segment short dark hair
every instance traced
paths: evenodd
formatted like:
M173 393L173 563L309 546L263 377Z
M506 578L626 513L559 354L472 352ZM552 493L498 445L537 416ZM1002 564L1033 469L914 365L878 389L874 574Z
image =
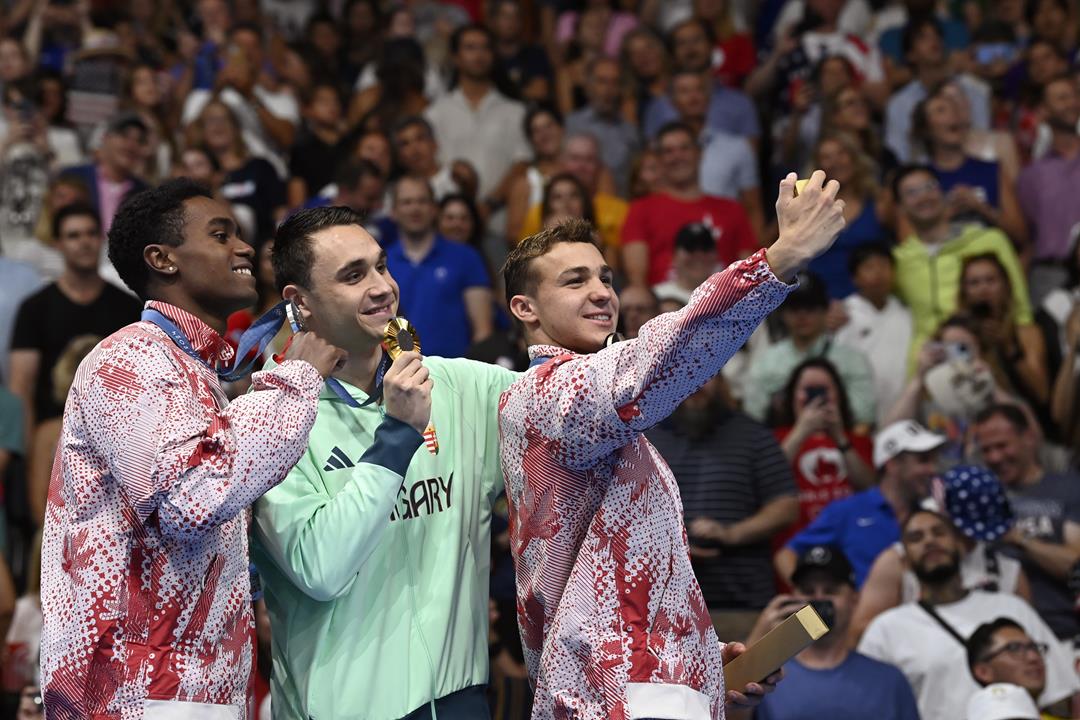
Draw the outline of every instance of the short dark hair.
M214 198L207 187L186 178L167 180L159 186L129 195L123 202L118 210L108 233L108 257L121 278L130 289L143 300L147 300L147 287L150 275L144 256L145 247L152 244L162 244L175 247L183 244L184 202L195 197Z
M300 210L289 217L276 229L271 259L276 286L279 292L290 283L310 288L314 255L312 247L312 236L327 228L352 225L363 226L363 216L350 208L343 206L330 206Z
M65 221L72 217L90 217L95 223L99 231L102 227L100 217L95 208L87 203L79 201L63 206L54 213L52 219L52 237L57 240L60 238L61 230Z
M385 179L383 172L376 164L369 160L354 158L342 164L335 173L334 179L339 188L350 189L356 189L365 177L374 177L381 180Z
M527 139L531 137L531 130L532 122L538 117L542 115L547 115L552 117L561 128L565 126L564 120L560 112L553 106L545 103L541 103L530 106L525 115L523 121L522 126L524 134Z
M234 23L228 32L229 38L234 37L237 33L245 31L253 33L262 42L265 38L264 32L258 23L247 21Z
M1029 25L1033 24L1040 5L1042 4L1042 0L1035 0L1027 3L1025 13L1026 20ZM1069 14L1069 4L1068 0L1049 0L1067 15Z
M1041 103L1045 104L1048 92L1050 88L1060 82L1074 83L1073 79L1069 76L1068 72L1064 74L1056 75L1046 82L1041 89L1039 97Z
M1017 622L1007 617L999 617L991 622L980 624L966 641L967 660L969 669L973 677L979 685L985 687L985 684L978 680L974 671L976 665L984 661L984 656L993 644L994 635L1000 630L1009 628L1018 630L1026 634L1026 630Z
M995 417L1000 416L1012 425L1017 433L1023 433L1029 430L1031 426L1027 416L1018 405L1007 403L995 403L977 413L975 417L975 425L980 425L987 422Z
M674 47L674 40L676 33L689 26L696 26L703 31L710 45L715 45L717 41L716 33L710 23L699 17L694 16L685 19L673 26L668 33L668 37L671 51Z
M489 48L494 49L494 39L490 30L485 26L481 24L473 22L459 27L454 31L450 37L449 44L449 51L451 56L455 56L458 54L463 37L470 32L477 32L482 34L486 37L489 44Z
M430 122L422 116L413 114L405 117L398 122L394 127L392 133L392 137L396 144L397 135L412 127L419 127L423 129L430 138L434 139L435 135L434 130Z
M393 205L397 205L399 189L402 182L409 182L421 185L425 188L432 204L435 205L437 201L433 186L427 178L414 175L402 175L393 184L391 188L391 200Z
M885 258L894 268L896 263L891 250L886 244L878 242L874 242L857 246L850 254L848 264L848 271L850 276L854 276L859 267L865 262L876 257Z
M215 173L221 171L221 163L211 148L203 142L186 148L183 152L196 152L202 154L210 165Z
M554 226L527 237L510 251L502 269L502 273L508 301L517 295L529 294L535 291L537 279L531 272L532 261L546 254L558 243L594 243L593 235L595 231L590 223L582 219L573 218L562 222Z
M900 200L900 185L907 177L916 173L925 173L935 178L937 177L936 173L929 165L923 164L907 164L899 167L893 172L890 185L893 195L896 200Z
M682 132L688 135L695 144L697 143L697 138L691 127L686 123L680 120L672 120L662 125L656 134L655 141L657 148L665 136L677 132Z
M337 84L331 80L325 79L317 79L300 91L300 95L301 101L305 107L309 106L314 102L319 91L324 90L328 90L332 92L339 102L344 105L344 100L342 96L341 90Z
M901 41L902 45L902 56L905 62L907 61L907 56L913 48L916 40L924 28L931 27L936 32L939 38L944 39L944 32L942 26L934 16L930 15L915 18L909 21L902 31Z

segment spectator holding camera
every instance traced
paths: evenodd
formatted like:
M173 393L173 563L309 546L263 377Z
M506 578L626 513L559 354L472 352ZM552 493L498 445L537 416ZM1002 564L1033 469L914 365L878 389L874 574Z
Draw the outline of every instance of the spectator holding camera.
M817 545L808 548L799 556L793 575L794 593L777 595L763 611L748 641L750 646L790 615L809 602L831 630L784 665L785 678L776 691L765 698L754 715L756 720L800 720L804 718L827 718L831 720L919 720L914 694L905 677L897 668L851 650L847 642L847 631L859 597L850 563L840 550L832 546ZM749 715L729 714L730 720L739 720Z
M885 423L913 418L948 439L941 454L944 464L951 467L972 455L968 444L968 428L976 414L994 402L1013 402L1012 398L997 385L993 371L984 357L985 350L980 341L973 321L965 315L954 315L946 320L918 352L916 370L892 407L885 415Z
M874 482L874 476L871 466L871 443L866 436L854 431L855 424L842 379L834 366L825 358L815 357L806 360L794 369L784 391L780 427L775 431L784 453L792 465L800 495L800 518L786 532L774 537L774 546L781 546L793 535L808 525L831 502L849 496L854 488L866 488Z

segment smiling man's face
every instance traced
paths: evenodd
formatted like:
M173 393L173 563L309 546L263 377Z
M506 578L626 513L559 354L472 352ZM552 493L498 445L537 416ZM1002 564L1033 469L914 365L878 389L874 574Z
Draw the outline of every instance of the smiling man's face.
M303 298L302 309L307 327L330 343L351 353L360 353L381 342L386 324L397 314L399 290L387 268L385 253L368 232L358 225L342 225L323 229L312 236L313 261L309 288L299 289Z
M529 343L534 344L553 344L580 353L591 353L603 347L604 341L615 329L618 320L619 300L612 287L613 274L596 245L586 242L558 242L548 252L532 261L530 271L535 282L534 289L525 296L525 301L514 314L528 326L533 325Z

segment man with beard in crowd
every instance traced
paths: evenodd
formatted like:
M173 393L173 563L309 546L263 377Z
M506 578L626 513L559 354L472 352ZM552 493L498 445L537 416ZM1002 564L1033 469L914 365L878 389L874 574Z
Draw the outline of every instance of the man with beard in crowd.
M791 468L774 436L768 429L737 410L726 382L719 374L683 402L670 418L645 434L672 468L682 496L693 564L719 638L744 641L762 609L777 592L770 564L770 537L796 520L800 507Z
M1080 688L1070 655L1031 606L1013 594L965 590L960 572L961 546L960 537L953 525L935 512L919 510L910 515L901 533L904 551L921 585L921 601L902 605L882 613L870 623L857 649L863 654L899 667L916 693L920 715L923 720L953 720L964 717L967 699L979 689L968 667L966 641L978 627L1003 616L1014 619L1035 642L1046 644L1047 683L1039 704L1045 706L1068 697Z

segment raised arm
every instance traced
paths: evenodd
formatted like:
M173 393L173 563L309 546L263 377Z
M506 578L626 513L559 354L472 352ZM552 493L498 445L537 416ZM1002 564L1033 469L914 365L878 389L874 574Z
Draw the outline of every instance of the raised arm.
M791 288L781 280L793 276L797 269L828 248L843 225L843 202L836 200L837 184L833 181L823 188L824 173L818 171L800 197L794 197L794 173L782 182L777 208L782 233L776 244L712 276L696 290L685 308L653 319L641 328L638 338L611 346L592 355L557 358L535 372L530 422L545 436L560 438L554 454L568 468L585 469L669 415L685 399L719 371L765 317L782 302Z

